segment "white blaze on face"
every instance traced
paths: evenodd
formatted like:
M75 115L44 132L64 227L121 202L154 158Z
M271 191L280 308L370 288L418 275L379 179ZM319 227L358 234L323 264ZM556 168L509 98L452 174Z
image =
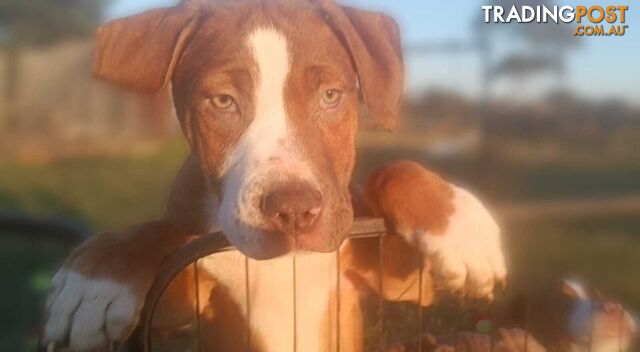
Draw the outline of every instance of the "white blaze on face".
M265 227L259 204L267 186L279 180L283 180L288 176L293 176L299 179L305 179L313 183L314 178L308 166L299 155L299 150L294 143L285 107L284 88L290 69L290 63L286 37L274 28L258 28L248 35L246 43L251 52L258 70L254 84L255 114L253 120L226 159L221 173L225 180L222 186L222 197L217 220L221 228L227 235L232 243L247 253L260 250L261 244L256 229Z
M284 100L284 87L290 68L286 39L282 34L274 29L261 28L252 32L247 39L247 44L251 51L258 68L258 75L255 87L255 95L256 109L254 119L233 151L228 157L224 167L225 171L244 161L257 162L263 161L275 153L279 143L285 142L289 135Z

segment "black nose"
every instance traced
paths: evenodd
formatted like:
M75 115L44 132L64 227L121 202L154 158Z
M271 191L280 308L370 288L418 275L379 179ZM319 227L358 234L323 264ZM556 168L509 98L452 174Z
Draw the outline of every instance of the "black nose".
M322 206L323 202L322 195L316 188L305 182L291 182L276 188L266 195L263 199L261 207L264 214L277 228L285 233L292 235L307 232L313 228L322 210Z

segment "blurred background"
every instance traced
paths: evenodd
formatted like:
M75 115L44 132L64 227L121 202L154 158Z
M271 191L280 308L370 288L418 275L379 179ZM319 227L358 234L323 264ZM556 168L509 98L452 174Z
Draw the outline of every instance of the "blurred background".
M579 277L626 305L631 311L640 311L640 116L640 39L635 26L640 25L640 13L631 6L626 17L629 28L623 37L573 37L574 24L484 24L480 6L488 4L555 4L551 1L497 0L493 2L353 0L352 5L386 11L399 20L403 33L408 76L404 125L398 134L379 133L365 116L360 136L356 179L361 179L377 165L399 158L419 160L446 177L471 188L490 204L504 228L513 286L523 288L561 277ZM30 350L36 343L41 309L49 278L74 243L91 233L117 229L161 215L169 186L186 152L167 94L143 96L122 91L91 79L93 31L103 21L159 6L172 5L174 1L148 0L1 0L0 5L0 264L3 288L0 294L0 351ZM580 5L609 5L608 1L580 1ZM570 0L557 5L575 5Z

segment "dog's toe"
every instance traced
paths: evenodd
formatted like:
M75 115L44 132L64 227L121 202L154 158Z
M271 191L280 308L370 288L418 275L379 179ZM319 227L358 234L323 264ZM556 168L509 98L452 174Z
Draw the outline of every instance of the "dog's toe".
M141 306L136 304L135 300L125 295L118 296L114 300L108 308L106 314L106 330L108 339L112 342L122 342L131 332L135 327L137 325L139 313Z
M473 298L482 299L484 298L492 300L492 293L494 286L494 273L488 260L478 260L468 264L469 266L466 284L469 296Z
M449 240L441 236L424 234L423 238L425 250L432 263L432 271L438 283L447 289L452 292L461 293L464 289L468 270L463 259L458 254L456 249L452 247Z
M91 297L85 296L75 315L74 314L72 325L69 336L69 344L71 349L82 351L100 349L105 350L107 342L104 333L104 311L106 303L104 297L97 296Z
M55 277L52 283L52 288L48 306L49 315L45 326L44 343L62 343L68 339L70 350L85 350L106 349L109 344L115 342L122 342L128 335L136 323L136 319L140 303L126 286L109 280L101 279L90 279L80 274L73 272L66 272Z
M64 341L67 337L73 316L81 302L83 293L78 287L77 277L62 270L54 277L53 283L52 292L48 299L48 318L44 330L44 341L47 343Z

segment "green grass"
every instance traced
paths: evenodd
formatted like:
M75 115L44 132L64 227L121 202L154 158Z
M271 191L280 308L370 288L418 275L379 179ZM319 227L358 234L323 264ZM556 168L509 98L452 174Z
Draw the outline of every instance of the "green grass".
M640 312L640 280L637 280L640 266L640 218L629 219L619 218L613 218L604 220L585 220L580 222L526 223L508 226L505 230L505 239L509 264L511 272L511 284L517 289L527 289L538 283L560 278L578 278L600 290L608 297L619 300L636 312Z
M93 226L96 230L117 229L143 221L154 219L162 214L171 182L186 154L182 141L174 141L151 154L122 157L102 157L56 161L45 165L25 165L9 161L0 163L0 209L13 209L37 214L56 215L74 218Z

